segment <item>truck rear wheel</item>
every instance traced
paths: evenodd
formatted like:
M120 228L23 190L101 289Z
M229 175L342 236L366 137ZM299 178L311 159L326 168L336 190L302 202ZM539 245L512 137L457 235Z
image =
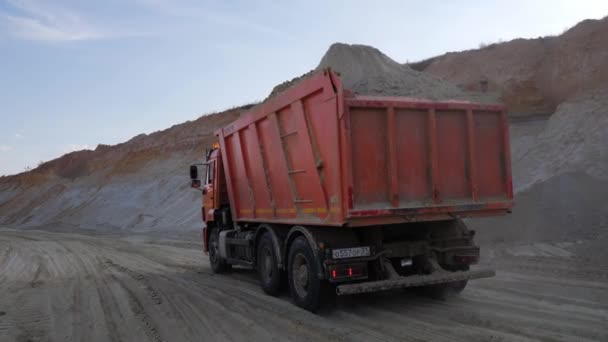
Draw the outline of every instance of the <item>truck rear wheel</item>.
M306 238L301 236L295 239L291 245L289 252L288 263L288 280L291 296L296 305L313 312L319 309L325 296L329 294L329 284L319 278L318 264L315 258L313 251Z
M277 262L277 257L272 239L269 233L264 233L259 240L257 248L257 268L261 286L265 293L275 296L279 294L281 285L281 271L278 267Z
M438 299L446 299L453 295L460 294L464 290L467 285L468 281L466 280L461 280L447 283L432 285L426 287L426 292L430 297ZM455 269L458 271L466 271L470 270L468 266L462 266Z
M469 281L465 280L460 280L462 281L449 282L451 283L444 284L444 288L443 292L447 295L452 294L460 294L466 287ZM455 268L459 271L469 271L469 266L462 266Z
M209 259L211 266L213 272L219 274L227 272L231 269L231 265L226 262L221 256L219 250L219 228L213 228L210 233L209 237L208 248Z
M467 280L463 280L461 281L453 282L448 284L450 288L450 290L454 292L455 293L461 293L466 287L468 282Z

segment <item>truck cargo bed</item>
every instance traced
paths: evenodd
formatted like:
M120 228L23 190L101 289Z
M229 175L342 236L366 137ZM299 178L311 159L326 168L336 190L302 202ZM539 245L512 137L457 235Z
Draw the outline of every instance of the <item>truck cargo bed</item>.
M504 107L500 105L484 105L466 102L443 102L395 97L354 96L344 89L338 77L329 69L301 81L297 85L259 105L233 123L216 132L220 145L226 156L223 160L233 219L238 222L254 222L341 226L362 226L469 216L505 214L512 206L512 191L507 121Z

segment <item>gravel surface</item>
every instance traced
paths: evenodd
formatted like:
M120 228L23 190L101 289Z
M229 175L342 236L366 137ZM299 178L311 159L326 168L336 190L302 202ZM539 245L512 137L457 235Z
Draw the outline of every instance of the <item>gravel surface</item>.
M485 260L498 267L496 278L473 281L460 296L439 301L401 290L339 298L336 305L316 315L297 308L285 294L277 298L264 295L257 283L255 272L237 269L228 275L214 275L194 238L174 238L144 235L105 235L1 228L0 237L0 341L254 341L284 340L373 341L608 341L608 277L606 269L582 263L577 253L587 242L552 244L513 245L485 251Z

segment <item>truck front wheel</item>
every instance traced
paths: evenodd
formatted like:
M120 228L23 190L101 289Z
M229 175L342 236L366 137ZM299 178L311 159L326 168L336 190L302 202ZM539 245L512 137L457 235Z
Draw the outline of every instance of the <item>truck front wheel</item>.
M315 258L313 251L305 237L302 236L295 239L291 245L289 252L288 263L288 280L291 296L296 305L313 312L319 309L325 297L329 295L330 291L329 284L319 278L318 264Z
M277 263L277 259L273 242L270 233L264 233L259 240L257 250L257 268L261 286L265 293L275 296L279 294L281 283L281 271L278 267Z
M221 256L219 250L219 228L213 228L210 233L209 238L208 247L209 259L213 272L219 274L227 272L231 269L231 265L226 262Z

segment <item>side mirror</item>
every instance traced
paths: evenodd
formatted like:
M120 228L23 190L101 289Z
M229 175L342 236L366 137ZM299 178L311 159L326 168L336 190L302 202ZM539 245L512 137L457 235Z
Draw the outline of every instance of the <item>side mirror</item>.
M196 189L200 189L201 185L201 181L199 180L192 180L191 183L191 187Z
M192 180L196 180L199 179L198 174L198 167L195 165L191 165L190 168L190 177Z

